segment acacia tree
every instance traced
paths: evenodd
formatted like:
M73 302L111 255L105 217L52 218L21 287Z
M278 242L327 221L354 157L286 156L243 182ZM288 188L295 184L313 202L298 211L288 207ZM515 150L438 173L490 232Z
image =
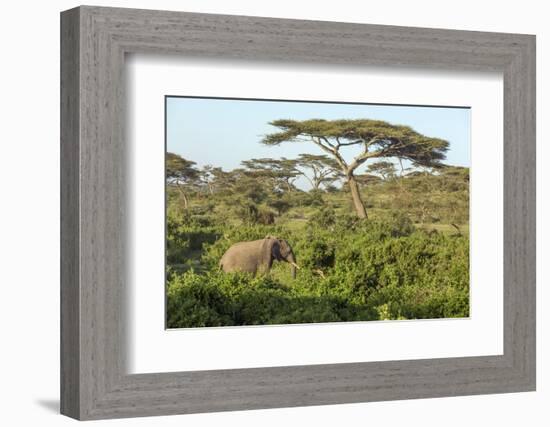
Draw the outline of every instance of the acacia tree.
M449 145L447 141L441 139L427 137L415 131L410 127L401 125L393 125L384 121L366 119L342 120L331 120L315 119L300 121L285 119L269 122L272 126L277 127L280 131L265 136L261 142L267 145L278 145L284 142L307 142L312 143L324 151L336 161L349 186L355 210L360 218L367 218L367 213L362 200L354 172L369 159L382 158L393 158L410 160L414 163L424 165L437 164L444 159ZM345 159L341 149L351 146L361 147L360 153L350 160Z
M251 201L254 203L260 203L265 200L268 195L266 183L264 179L255 174L251 173L251 171L240 168L237 168L225 173L226 180L224 184L226 188L226 196L232 196L232 200L241 199Z
M184 204L184 208L187 209L189 202L187 192L184 188L196 182L200 175L200 171L195 166L197 163L186 159L174 153L167 152L165 161L166 175L167 183L175 186L181 194Z
M356 181L361 185L365 186L370 185L375 185L381 183L383 180L380 176L372 174L366 173L364 174L356 174L355 177Z
M367 170L371 173L379 176L385 181L391 178L394 178L396 173L395 165L391 162L385 161L379 161L368 165Z
M226 174L221 167L214 167L211 165L205 165L200 171L200 180L202 185L206 186L206 191L212 196L215 192L218 186L223 183L223 179Z
M320 155L306 154L302 153L295 161L301 175L305 177L310 183L314 190L318 190L322 184L329 184L342 177L340 168L336 160L325 155ZM308 174L300 169L307 169L310 173Z
M278 159L266 158L245 160L240 163L248 170L251 175L269 182L271 190L278 191L284 190L291 192L294 187L293 184L294 181L300 173L296 168L296 161L288 159L284 158Z

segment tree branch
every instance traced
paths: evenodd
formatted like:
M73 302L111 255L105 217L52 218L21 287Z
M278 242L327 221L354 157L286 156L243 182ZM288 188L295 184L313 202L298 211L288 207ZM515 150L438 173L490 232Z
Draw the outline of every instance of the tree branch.
M360 139L359 140L348 142L339 143L338 146L347 146L356 145L364 142L364 140Z
M363 153L355 157L353 161L349 166L349 171L353 172L356 169L367 160L372 157L377 157L373 154L368 153L368 147L366 144Z
M316 140L314 136L310 136L312 141L323 150L328 153L334 156L336 160L344 172L345 173L347 173L348 166L336 147L331 148L324 145L322 143L319 139Z
M329 139L323 136L322 136L318 138L322 139L328 146L330 146L333 150L336 149L335 145L334 145L328 140Z
M316 188L315 187L314 181L307 176L304 172L301 172L301 175L305 177L309 182L311 184L312 188Z

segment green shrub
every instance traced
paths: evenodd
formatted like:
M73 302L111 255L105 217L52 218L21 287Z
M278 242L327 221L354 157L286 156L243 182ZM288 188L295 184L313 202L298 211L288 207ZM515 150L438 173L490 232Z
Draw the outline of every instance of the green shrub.
M281 226L269 226L225 227L222 237L212 243L203 243L202 262L206 267L203 273L193 270L184 272L172 271L167 280L167 311L169 328L181 327L325 322L394 319L464 317L469 315L469 262L468 237L416 231L405 217L396 215L388 218L359 222L350 228L339 228L337 233L315 225L293 233ZM290 279L288 264L276 262L269 276L253 277L247 274L225 274L217 270L217 262L231 244L240 241L260 239L267 235L276 235L288 239L295 251L300 269L295 280Z
M308 225L311 227L320 226L318 227L332 228L336 223L336 213L334 209L327 206L328 207L323 207L317 211L309 218Z
M328 322L375 319L376 311L353 305L341 297L329 295L311 295L300 291L294 287L289 288L268 277L260 277L254 278L247 274L231 273L233 274L213 273L202 275L189 271L180 275L175 273L167 283L167 299L168 327L179 328L206 326L254 325L300 323Z

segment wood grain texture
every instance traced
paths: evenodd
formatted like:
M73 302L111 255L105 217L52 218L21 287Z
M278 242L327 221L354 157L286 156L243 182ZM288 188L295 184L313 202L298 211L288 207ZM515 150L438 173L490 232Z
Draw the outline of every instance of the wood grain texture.
M79 379L80 369L79 321L80 317L79 260L79 125L79 98L80 94L79 79L79 10L67 11L61 21L61 107L60 116L62 125L60 131L61 140L60 155L60 162L62 166L60 220L61 237L60 248L61 263L60 267L61 285L60 306L61 312L60 363L61 412L73 417L78 417L80 413L80 383Z
M62 90L61 99L62 133L62 343L61 412L77 419L94 419L297 406L535 390L535 38L528 35L476 32L171 12L91 7L82 7L62 13ZM124 55L128 53L172 54L192 57L292 62L298 66L312 64L352 67L375 65L463 70L501 71L504 76L504 167L504 355L497 356L263 368L128 375L125 368L126 347L125 302L127 279L126 169Z

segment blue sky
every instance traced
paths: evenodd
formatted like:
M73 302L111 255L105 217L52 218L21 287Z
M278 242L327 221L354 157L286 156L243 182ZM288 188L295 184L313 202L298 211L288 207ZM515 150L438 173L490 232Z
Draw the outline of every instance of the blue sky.
M279 119L289 119L302 120L320 118L329 120L363 118L384 120L394 124L407 125L426 136L442 138L450 142L450 146L445 163L460 166L470 166L470 109L464 108L324 103L219 99L167 97L166 110L167 151L176 153L200 166L208 164L228 170L240 167L241 161L253 158L278 157L295 158L301 153L324 154L319 148L309 143L284 143L279 146L266 146L259 143L264 135L278 130L268 122ZM343 152L345 159L352 159L358 148L352 146ZM356 172L361 173L366 165Z

